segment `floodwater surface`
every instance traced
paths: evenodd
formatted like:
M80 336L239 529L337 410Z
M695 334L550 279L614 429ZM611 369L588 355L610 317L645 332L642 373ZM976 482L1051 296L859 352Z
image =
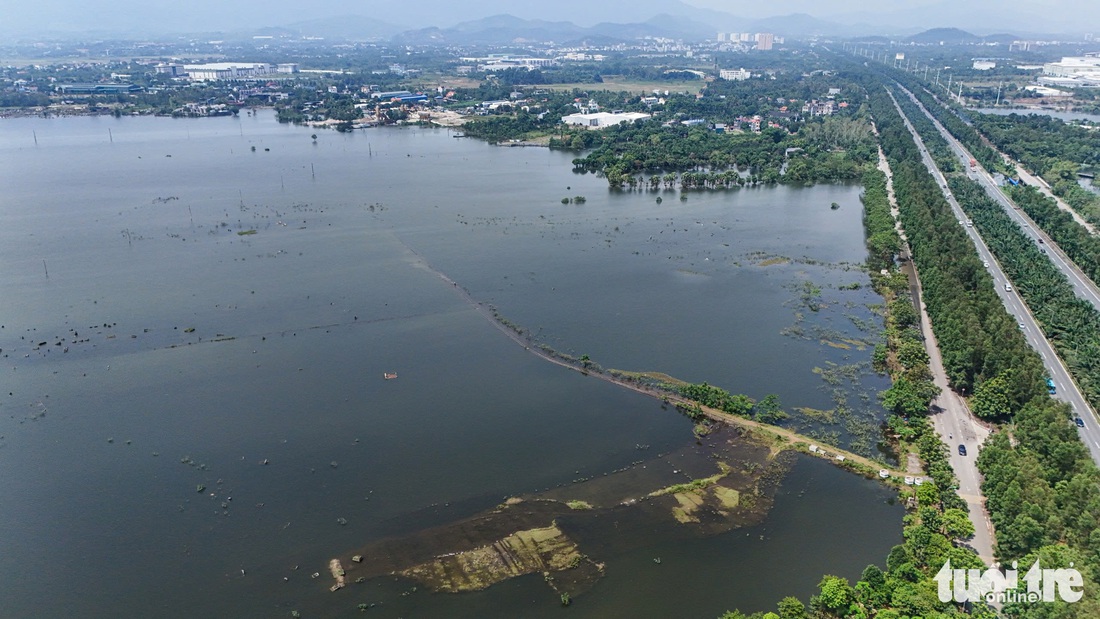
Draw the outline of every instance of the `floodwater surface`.
M571 172L571 154L533 148L496 148L437 129L383 129L345 134L278 125L268 111L236 118L181 120L150 118L11 119L0 122L0 290L0 353L4 376L0 412L0 573L5 617L186 617L358 616L360 602L380 617L547 616L562 609L540 575L523 576L471 594L432 593L385 577L329 593L328 560L348 550L462 520L513 497L560 488L692 446L692 422L653 399L544 362L502 335L417 256L547 344L614 369L661 372L760 398L774 392L793 415L786 423L872 451L881 411L874 394L887 386L867 365L881 325L865 272L858 186L832 186L679 193L609 192L603 179ZM591 617L640 614L711 617L728 608L763 611L788 594L808 599L824 572L853 578L900 541L901 509L882 486L800 457L783 480L764 522L715 535L684 538L672 523L653 529L607 560L605 576L574 601L570 611ZM796 407L833 411L832 421L801 416ZM560 204L580 194L585 204Z

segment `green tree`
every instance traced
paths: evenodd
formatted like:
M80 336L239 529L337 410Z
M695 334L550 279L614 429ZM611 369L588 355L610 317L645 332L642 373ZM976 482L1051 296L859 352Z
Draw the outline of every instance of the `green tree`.
M789 596L779 601L777 609L781 619L806 619L807 614L805 605L797 598Z
M971 409L978 417L985 418L1006 417L1011 413L1009 395L1011 370L1007 370L994 377L979 384L975 390L971 403Z
M927 365L929 360L927 353L922 343L918 341L912 341L906 340L899 345L897 354L899 362L906 368L911 368L920 365Z
M959 509L951 508L944 511L942 519L942 532L948 537L954 539L966 539L970 537L974 534L974 526L966 513Z
M756 419L765 423L773 424L788 417L787 413L782 408L777 394L769 394L755 404Z
M827 574L819 584L820 593L818 597L819 604L828 611L839 614L843 611L847 610L853 599L853 590L846 579Z
M931 400L935 395L935 391L930 392L929 386L916 383L903 376L898 379L889 389L879 394L883 401L884 406L889 410L904 417L912 417L926 414ZM931 385L932 390L935 390L935 386Z

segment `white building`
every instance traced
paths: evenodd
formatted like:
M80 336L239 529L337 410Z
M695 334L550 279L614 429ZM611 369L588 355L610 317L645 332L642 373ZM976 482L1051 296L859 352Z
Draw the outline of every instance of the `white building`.
M277 66L269 63L245 63L223 62L221 63L213 63L190 65L185 65L184 69L192 81L212 81L254 78L273 74L277 72Z
M588 129L600 129L626 122L633 122L645 120L651 118L650 114L635 112L616 113L598 112L599 113L581 114L573 114L562 117L562 122L571 125L582 126Z
M1037 81L1043 85L1073 88L1074 87L1100 87L1100 56L1091 55L1080 57L1063 57L1060 62L1043 64L1043 75Z
M1063 91L1043 86L1026 86L1025 90L1033 93L1037 96L1044 97L1065 97L1070 96L1068 92Z
M737 70L727 69L720 70L719 75L720 79L735 81L741 81L749 79L752 73L742 68Z
M997 66L995 61L981 60L974 60L971 67L975 70L979 70L984 71L993 69Z
M1085 56L1083 57L1063 57L1060 62L1048 63L1044 65L1043 70L1044 74L1059 77L1100 77L1100 57L1094 56Z
M183 65L172 63L162 63L155 66L155 72L158 74L167 75L171 77L181 77L186 75L186 71Z
M556 60L549 58L538 58L526 56L515 56L508 54L491 54L484 58L470 57L460 59L464 62L478 62L477 70L482 71L493 72L513 68L519 68L528 70L556 65Z

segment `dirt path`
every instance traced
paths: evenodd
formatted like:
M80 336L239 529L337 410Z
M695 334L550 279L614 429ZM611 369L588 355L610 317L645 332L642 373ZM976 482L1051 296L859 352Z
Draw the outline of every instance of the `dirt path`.
M1051 192L1046 182L1030 173L1017 163L1015 167L1021 180L1030 185L1035 187L1044 195L1055 200L1058 208L1070 214L1077 223L1085 228L1093 235L1097 234L1096 228L1082 217L1078 212ZM999 153L1003 157L1007 158L1003 153Z
M698 404L673 393L652 388L603 372L591 370L553 355L539 347L536 343L501 322L490 308L475 299L462 287L447 275L433 267L423 256L401 241L407 250L415 256L419 265L442 279L466 302L506 336L532 354L555 365L667 402L688 407ZM787 445L810 455L815 455L850 470L853 464L861 466L863 474L873 474L884 469L894 481L899 481L910 475L906 471L886 469L881 464L870 459L832 446L828 446L816 440L779 427L736 416L710 407L699 405L700 411L710 420L745 428L777 438Z

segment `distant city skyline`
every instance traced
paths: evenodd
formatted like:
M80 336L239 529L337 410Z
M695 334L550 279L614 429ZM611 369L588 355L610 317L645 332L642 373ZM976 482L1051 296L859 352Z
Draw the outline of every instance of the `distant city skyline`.
M134 0L87 2L75 0L9 0L0 23L0 34L24 36L49 33L108 32L156 35L173 32L204 32L235 31L287 25L315 19L354 15L376 19L402 28L449 27L459 22L505 13L522 18L572 22L585 27L602 21L620 23L643 22L663 12L715 26L715 32L754 20L803 13L822 21L866 29L865 34L902 32L946 26L990 32L1006 30L1043 33L1100 31L1100 4L1092 0L975 0L893 0L887 3L869 4L861 0L786 0L767 4L745 0L651 0L615 1L596 4L580 0L560 0L554 3L517 2L506 0L466 0L460 3L438 0L418 2L416 11L409 11L407 5L377 0L327 0L310 4L287 0L192 0L188 3Z

